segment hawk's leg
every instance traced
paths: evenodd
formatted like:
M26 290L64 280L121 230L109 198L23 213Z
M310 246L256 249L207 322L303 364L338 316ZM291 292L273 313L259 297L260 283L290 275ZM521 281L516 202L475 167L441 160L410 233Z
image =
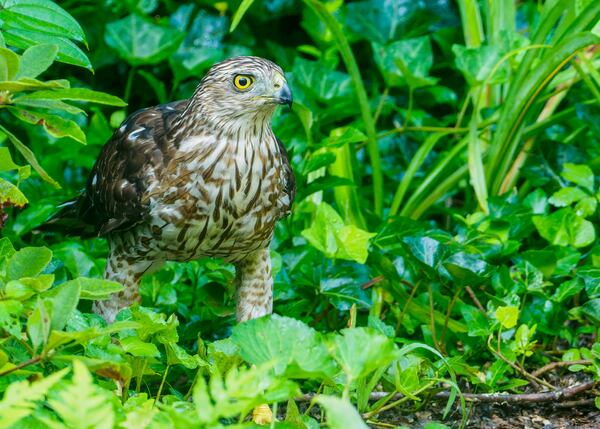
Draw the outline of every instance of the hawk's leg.
M141 276L154 268L152 262L144 260L134 260L122 254L111 253L108 259L104 275L105 279L117 282L124 286L124 290L114 294L107 300L94 302L93 311L98 314L109 323L113 322L118 312L122 309L140 301L140 297L138 289Z
M271 266L271 261L268 248L258 250L236 264L236 292L237 296L236 313L237 322L241 322L260 317L272 313L272 302L273 282ZM263 425L271 423L273 419L272 412L268 404L261 404L254 409L252 420L259 425Z
M252 253L236 264L236 293L237 297L236 312L237 321L240 322L260 317L272 313L272 294L273 282L271 270L271 261L268 248L258 250Z

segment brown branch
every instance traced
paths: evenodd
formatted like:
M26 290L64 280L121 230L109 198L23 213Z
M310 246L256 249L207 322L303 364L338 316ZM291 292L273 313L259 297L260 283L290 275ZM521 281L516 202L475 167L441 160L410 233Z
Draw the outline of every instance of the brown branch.
M361 289L365 290L384 280L386 278L382 275L380 275L368 281L361 286Z
M590 381L581 384L551 391L534 393L514 394L486 393L481 394L467 393L463 393L462 395L466 401L484 403L524 403L559 402L573 397L579 394L591 389L596 385L597 381ZM372 392L369 396L369 401L376 401L388 396L390 392ZM296 398L297 401L306 402L310 402L314 398L315 394L309 393L300 396ZM448 399L452 392L450 391L441 391L432 396L437 399ZM394 401L405 398L404 394L396 393L392 399ZM581 402L579 401L569 401L572 402ZM562 402L563 405L568 402Z
M7 375L26 367L30 365L36 364L42 360L42 356L37 356L29 360L23 362L10 369L0 372L0 377Z
M593 362L590 360L584 359L579 360L569 361L560 361L552 362L540 368L532 373L533 376L538 377L547 372L559 367L575 365L591 365Z
M481 303L476 296L474 292L470 286L466 286L465 289L476 306L485 317L488 318L488 316L484 308Z

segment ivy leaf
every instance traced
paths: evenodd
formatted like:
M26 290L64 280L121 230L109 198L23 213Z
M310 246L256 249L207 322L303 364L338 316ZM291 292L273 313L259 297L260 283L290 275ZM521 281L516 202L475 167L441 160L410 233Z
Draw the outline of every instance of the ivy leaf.
M594 188L594 173L588 165L583 164L579 165L570 163L566 163L563 167L563 171L561 172L561 176L573 183L581 186L587 189L588 191L593 192Z
M132 65L155 64L160 62L170 57L175 51L185 36L183 32L172 28L156 25L149 22L144 18L136 14L132 14L122 19L107 24L105 34L105 42L119 54L119 56Z
M391 86L398 86L407 85L412 88L418 88L433 85L437 82L437 79L430 77L429 72L433 64L433 57L430 38L426 36L398 41L385 46L373 44L373 50L375 54L375 60L388 85Z
M495 46L484 45L477 48L469 48L459 45L453 45L452 50L456 57L456 66L463 74L470 86L476 87L489 79L488 84L501 83L505 80L506 76L504 72L504 66L497 70L495 76L489 76L502 56L499 47Z
M575 187L564 187L557 191L550 197L549 202L556 207L565 207L586 197L587 195L584 191L579 188Z
M541 236L553 244L561 246L566 246L570 245L576 248L585 247L594 242L596 236L594 227L592 223L577 215L571 207L567 207L559 210L547 216L533 216L532 219L535 226Z
M501 306L503 307L498 307L495 313L495 318L499 321L503 328L510 329L516 326L518 320L519 312L518 307L512 306Z
M313 246L331 258L336 258L352 260L361 263L365 263L368 255L369 240L376 235L363 230L353 225L344 225L342 218L332 207L323 202L317 208L315 218L311 226L302 231L302 236L306 238Z

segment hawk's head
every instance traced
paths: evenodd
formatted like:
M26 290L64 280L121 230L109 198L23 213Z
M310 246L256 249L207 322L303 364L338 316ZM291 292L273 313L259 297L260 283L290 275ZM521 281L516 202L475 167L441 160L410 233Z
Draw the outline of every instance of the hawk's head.
M210 115L212 119L222 122L255 119L269 120L277 105L284 104L292 105L292 95L282 69L273 62L259 57L249 56L241 56L232 58L216 64L210 69L200 84L192 100L200 105L203 113Z

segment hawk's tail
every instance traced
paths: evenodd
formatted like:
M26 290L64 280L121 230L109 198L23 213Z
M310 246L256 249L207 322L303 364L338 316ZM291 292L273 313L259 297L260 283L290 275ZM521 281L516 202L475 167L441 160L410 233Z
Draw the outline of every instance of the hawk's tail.
M37 232L52 233L60 233L64 235L71 236L91 237L97 235L94 230L93 226L83 221L81 217L81 198L79 197L66 201L58 206L58 211L54 214L44 223L34 230Z

